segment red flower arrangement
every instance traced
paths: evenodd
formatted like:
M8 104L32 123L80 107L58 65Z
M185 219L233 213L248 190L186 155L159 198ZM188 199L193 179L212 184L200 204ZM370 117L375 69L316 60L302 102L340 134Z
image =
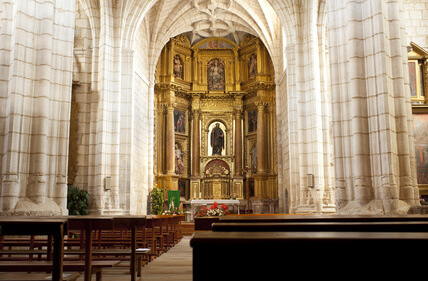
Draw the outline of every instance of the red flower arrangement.
M229 214L228 207L226 204L221 205L220 209L217 202L213 202L215 203L208 209L204 206L203 205L202 209L199 214L195 215L198 217L209 216L223 216Z

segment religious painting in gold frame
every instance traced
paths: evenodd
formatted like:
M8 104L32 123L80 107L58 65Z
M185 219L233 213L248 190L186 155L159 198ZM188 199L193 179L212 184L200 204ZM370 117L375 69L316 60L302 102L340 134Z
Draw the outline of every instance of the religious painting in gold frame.
M412 104L427 104L428 94L427 87L428 67L427 63L428 51L424 49L411 41L409 48L408 57L409 83Z
M208 84L208 90L220 91L224 91L225 89L225 64L222 59L217 58L213 58L215 59L210 60L207 65L207 69L208 73L207 72Z
M414 132L416 165L417 173L417 179L420 195L428 198L428 104L427 106L428 67L427 61L428 55L428 51L413 42L411 42L408 48L409 82L412 106Z
M413 106L413 120L414 132L415 152L417 175L417 179L419 190L421 195L428 195L428 108L427 104L422 106Z

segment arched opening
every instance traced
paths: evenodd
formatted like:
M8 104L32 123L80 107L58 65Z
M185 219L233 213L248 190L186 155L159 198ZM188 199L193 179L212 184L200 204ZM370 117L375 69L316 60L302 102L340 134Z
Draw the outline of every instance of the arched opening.
M274 156L276 152L276 106L274 74L274 67L268 51L260 39L250 34L243 35L236 43L235 38L209 37L198 40L192 40L192 33L184 33L170 39L161 52L156 68L154 97L155 109L155 134L154 149L155 183L163 189L179 189L182 182L186 189L181 199L189 205L191 200L224 199L236 198L242 201L242 209L252 209L247 204L248 192L245 187L248 180L252 185L251 202L255 202L264 209L277 210L277 160ZM172 144L180 148L180 155L173 151ZM184 168L178 169L173 163L183 163ZM209 166L214 163L224 163L216 168ZM260 160L254 162L255 157Z

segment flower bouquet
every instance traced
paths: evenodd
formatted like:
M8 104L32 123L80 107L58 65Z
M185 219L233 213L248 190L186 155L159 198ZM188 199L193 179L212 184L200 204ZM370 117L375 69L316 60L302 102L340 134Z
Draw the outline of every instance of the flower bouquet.
M215 203L208 209L204 206L203 205L201 212L195 216L198 216L196 217L213 216L223 216L229 214L230 212L228 209L227 205L224 204L219 207L217 202L213 202Z

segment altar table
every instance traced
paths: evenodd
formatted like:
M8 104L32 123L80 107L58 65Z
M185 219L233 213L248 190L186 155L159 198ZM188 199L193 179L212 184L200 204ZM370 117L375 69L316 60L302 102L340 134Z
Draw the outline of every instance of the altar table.
M219 206L220 207L224 204L228 206L228 208L230 208L236 206L237 210L237 213L240 214L239 208L240 202L239 200L227 199L220 199L216 200L212 199L195 199L190 201L191 205L191 220L193 221L194 218L197 214L200 207L204 206L208 208L216 202Z

